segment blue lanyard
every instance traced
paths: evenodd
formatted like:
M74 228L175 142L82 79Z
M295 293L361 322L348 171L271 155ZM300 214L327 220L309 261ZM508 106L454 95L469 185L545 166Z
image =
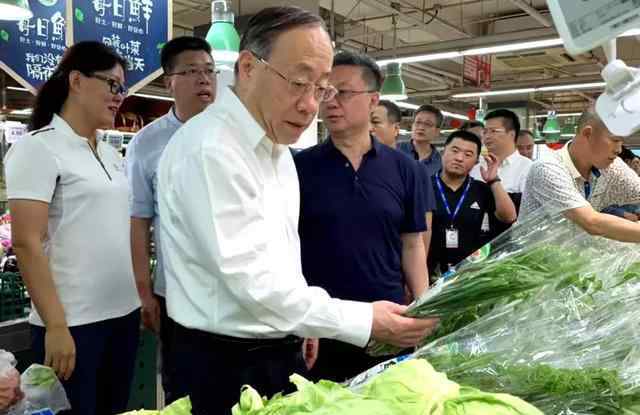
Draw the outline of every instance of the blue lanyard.
M437 174L435 177L439 193L442 200L445 208L450 218L451 224L452 226L455 219L461 208L470 188L471 180L470 178L467 178L467 182L464 190L462 195L459 200L453 214L446 198L440 177Z
M591 192L591 186L590 182L586 181L585 180L584 187L585 195L585 199L589 200Z

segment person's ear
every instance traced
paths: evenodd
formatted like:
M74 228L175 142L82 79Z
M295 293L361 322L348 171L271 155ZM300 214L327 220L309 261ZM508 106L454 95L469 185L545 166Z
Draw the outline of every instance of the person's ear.
M245 80L250 79L254 74L254 70L256 66L257 61L254 55L250 51L244 50L240 52L237 60L238 72L238 79Z

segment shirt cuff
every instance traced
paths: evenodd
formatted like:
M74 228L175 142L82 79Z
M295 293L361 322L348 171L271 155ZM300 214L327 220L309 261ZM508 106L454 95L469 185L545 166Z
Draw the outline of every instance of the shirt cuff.
M353 301L339 300L339 306L341 307L342 323L340 330L334 339L347 343L364 348L368 343L370 339L373 320L373 305L370 303L359 302Z

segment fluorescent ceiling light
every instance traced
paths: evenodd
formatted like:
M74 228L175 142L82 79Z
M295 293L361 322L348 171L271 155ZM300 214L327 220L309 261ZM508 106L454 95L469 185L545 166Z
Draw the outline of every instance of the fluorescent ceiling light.
M605 86L605 82L595 82L591 83L573 84L536 87L532 88L512 89L493 91L476 92L456 94L451 97L454 98L465 98L480 97L504 95L524 94L525 93L539 92L560 91L567 90L588 89L601 88Z
M456 94L451 97L453 98L466 98L477 97L496 96L500 95L521 94L535 92L536 88L524 88L520 89L517 89L493 91L477 92Z
M600 88L605 86L607 84L604 82L594 82L592 83L588 83L568 85L563 85L549 86L536 88L537 91L557 91L566 90L581 89L585 89Z
M395 103L397 106L402 108L415 110L415 109L419 108L419 105L409 103L405 102L395 102Z
M461 54L469 56L478 55L484 55L531 49L559 46L563 45L561 38L554 38L556 39L551 39L536 41L523 42L517 43L470 49L462 51Z
M387 59L377 61L379 66L384 66L390 63L395 62L403 64L408 63L424 62L429 61L441 60L457 58L462 56L460 52L456 51L450 52L437 53L421 55L407 57Z
M564 113L556 114L556 117L560 118L565 117L575 117L580 116L583 114L581 113L578 112L574 113ZM544 113L546 114L541 114L530 116L530 118L547 118L548 116L548 114Z
M27 88L19 87L7 86L6 88L10 90L21 91L29 92Z
M145 98L154 99L158 100L169 101L173 102L175 100L174 99L170 97L154 95L138 93L134 93L133 96L135 96Z
M561 38L552 38L543 40L519 42L510 44L494 45L486 47L465 49L453 51L427 54L397 58L387 59L377 61L378 65L383 66L391 62L407 63L411 63L451 59L466 56L472 56L529 50L559 46L563 46L563 42ZM640 36L640 29L632 29L621 34L620 37Z
M449 117L464 120L469 120L469 118L467 116L455 113L453 113L445 111L441 111L443 115Z
M464 120L468 120L469 118L467 116L460 114L450 112L446 111L442 111L443 115L448 117L460 119ZM395 102L395 104L399 107L414 110L420 107L418 105L405 102Z

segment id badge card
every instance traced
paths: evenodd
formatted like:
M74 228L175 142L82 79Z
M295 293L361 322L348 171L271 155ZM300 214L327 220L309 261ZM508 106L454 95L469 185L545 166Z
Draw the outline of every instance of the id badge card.
M452 228L445 230L446 236L446 248L449 249L457 249L459 246L459 234L457 229Z

